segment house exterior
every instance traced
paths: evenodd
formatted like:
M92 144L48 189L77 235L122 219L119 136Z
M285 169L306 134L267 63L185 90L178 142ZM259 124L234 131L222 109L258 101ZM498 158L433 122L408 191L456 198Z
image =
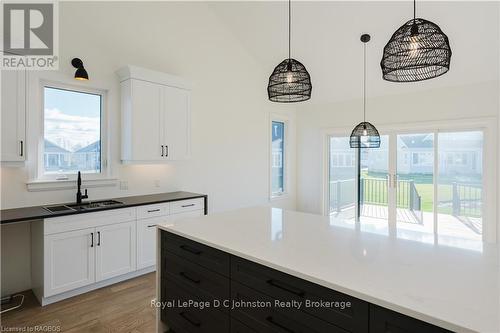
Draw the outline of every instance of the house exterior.
M468 175L480 175L482 171L482 157L483 151L482 140L478 140L477 136L473 134L469 136L458 136L452 140L445 138L439 142L439 162L438 169L440 175L450 176L463 174ZM434 174L434 134L417 134L415 135L398 135L397 174ZM330 166L335 169L336 176L331 179L337 178L342 179L344 174L352 175L355 168L355 149L350 149L347 144L346 149L337 144L330 151ZM387 144L382 144L380 149L365 149L361 150L362 167L366 167L372 172L387 173L388 154Z
M44 163L45 171L50 172L58 172L63 171L69 168L71 164L71 152L63 148L48 140L45 140L44 143L45 146L44 151Z
M93 143L74 152L72 158L74 165L78 166L79 170L89 170L95 171L95 170L99 171L101 167L100 162L101 161L100 156L100 150L101 152L100 144L100 140Z
M45 172L61 172L61 173L78 170L83 171L91 171L100 170L100 141L97 141L89 145L72 152L63 148L56 144L48 140L45 140L44 157Z

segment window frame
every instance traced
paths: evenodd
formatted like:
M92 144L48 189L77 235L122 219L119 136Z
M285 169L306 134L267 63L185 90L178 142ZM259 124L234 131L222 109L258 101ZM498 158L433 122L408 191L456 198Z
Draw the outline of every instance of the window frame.
M111 178L111 171L109 167L109 129L107 101L107 90L96 88L82 86L59 81L49 80L40 80L39 83L40 104L39 108L40 112L40 123L37 140L38 151L37 152L37 160L35 182L51 182L74 181L77 179L77 173L71 174L63 173L45 174L44 155L45 109L44 88L51 88L89 94L99 95L101 99L100 121L101 169L99 173L81 173L86 180L106 180Z
M289 195L289 157L288 150L289 126L290 120L286 117L282 115L272 114L269 121L269 129L268 133L269 137L269 141L268 145L269 149L269 158L268 162L269 174L269 197L271 201L284 198ZM273 122L278 122L283 123L284 127L283 136L283 156L282 160L283 172L283 191L278 193L279 192L273 192L272 176L273 162L272 139Z

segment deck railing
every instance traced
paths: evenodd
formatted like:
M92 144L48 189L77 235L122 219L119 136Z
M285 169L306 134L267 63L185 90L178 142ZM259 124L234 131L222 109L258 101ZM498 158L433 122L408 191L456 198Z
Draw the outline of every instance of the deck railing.
M476 217L481 217L482 213L482 186L477 184L470 184L452 183L452 207L453 215L457 216Z
M354 206L355 202L355 179L347 179L349 180L330 181L330 212L339 212L346 208ZM362 178L360 184L360 204L384 205L388 205L388 180L379 178ZM421 197L418 192L413 181L401 180L397 180L397 207L411 210L419 222L422 222L422 218Z

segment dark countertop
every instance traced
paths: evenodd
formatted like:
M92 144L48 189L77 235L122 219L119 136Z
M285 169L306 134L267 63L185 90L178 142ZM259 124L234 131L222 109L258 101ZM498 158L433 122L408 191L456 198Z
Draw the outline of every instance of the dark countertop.
M61 203L49 204L41 206L24 207L11 209L0 210L0 224L4 224L34 220L68 215L89 213L103 210L116 209L144 205L167 202L198 198L205 198L205 214L207 214L207 195L180 191L157 194L144 195L115 198L109 199L123 202L123 205L120 205L93 210L87 210L67 211L59 213L52 213L42 207L69 204L73 203Z

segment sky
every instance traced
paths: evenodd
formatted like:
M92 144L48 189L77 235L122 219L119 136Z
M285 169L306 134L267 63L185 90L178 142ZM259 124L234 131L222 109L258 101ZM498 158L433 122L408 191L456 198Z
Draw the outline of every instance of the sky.
M100 119L101 105L100 101L101 97L97 95L53 88L46 87L44 90L44 123L45 139L50 141L70 151L74 151L86 146L100 139Z

